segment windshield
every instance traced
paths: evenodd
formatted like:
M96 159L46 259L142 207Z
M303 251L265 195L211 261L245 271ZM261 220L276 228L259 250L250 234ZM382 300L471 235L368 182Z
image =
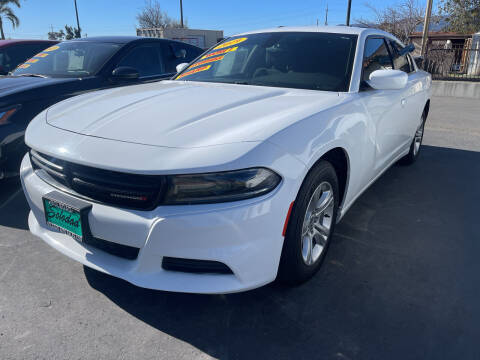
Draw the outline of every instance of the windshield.
M111 56L119 49L121 45L112 43L82 42L73 42L66 42L47 48L16 68L13 74L19 76L33 74L43 75L51 77L83 77L96 74Z
M348 91L357 39L356 35L328 33L286 32L252 34L228 39L212 49L178 75L175 80L228 83L278 87L344 92Z

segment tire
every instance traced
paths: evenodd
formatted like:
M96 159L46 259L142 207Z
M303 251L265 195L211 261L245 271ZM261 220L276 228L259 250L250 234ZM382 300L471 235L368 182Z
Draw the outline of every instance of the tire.
M321 160L309 173L303 182L293 206L285 236L279 268L278 278L281 282L293 285L300 284L311 278L320 268L330 243L335 226L339 203L339 189L337 176L333 167L329 162ZM317 215L323 207L324 211ZM310 253L308 245L310 240ZM316 217L311 215L317 213ZM302 237L302 233L307 234Z
M418 127L416 131L410 147L409 153L399 161L401 165L410 165L414 163L417 159L420 153L421 147L423 141L424 129L426 121L426 115L424 111L421 118L421 123L419 127Z

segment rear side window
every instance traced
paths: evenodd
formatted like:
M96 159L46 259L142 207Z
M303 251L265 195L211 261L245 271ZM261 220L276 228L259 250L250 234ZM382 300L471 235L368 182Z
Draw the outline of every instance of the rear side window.
M139 73L139 77L145 77L159 75L166 73L165 69L165 65L160 54L161 49L158 45L153 43L151 44L145 44L139 45L130 50L124 58L118 63L118 67L123 66L135 68Z
M365 81L369 80L370 74L377 70L383 70L392 69L392 60L389 51L383 38L367 38L364 51L362 80Z
M203 50L185 43L177 42L169 42L164 44L164 49L163 53L165 60L167 73L176 73L176 66L182 63L189 63L199 56L203 51Z
M392 54L394 66L394 69L400 70L409 73L414 70L413 69L409 61L407 54L403 55L401 55L401 50L405 47L395 41L390 40L390 44L392 49Z

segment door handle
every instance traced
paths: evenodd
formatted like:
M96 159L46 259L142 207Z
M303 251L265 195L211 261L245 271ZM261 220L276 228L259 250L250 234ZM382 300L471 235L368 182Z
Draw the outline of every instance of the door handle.
M402 107L405 106L406 102L406 100L407 99L403 98L401 100L401 105Z

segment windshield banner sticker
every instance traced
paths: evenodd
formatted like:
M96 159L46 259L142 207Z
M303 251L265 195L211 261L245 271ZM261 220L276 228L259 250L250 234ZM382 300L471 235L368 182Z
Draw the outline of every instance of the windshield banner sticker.
M237 51L238 47L234 47L232 48L231 48L220 50L204 55L201 59L209 58L210 57L219 55L224 54L231 52Z
M28 64L22 64L17 67L20 69L25 69L31 66Z
M208 70L211 68L211 65L209 65L202 67L198 68L188 71L183 74L180 75L175 79L178 80L184 77L200 72Z
M198 62L191 65L191 68L196 67L210 63L222 60L224 57L224 55L223 55L221 56L220 56L204 60Z
M35 57L44 58L48 56L50 54L46 53L40 53L34 56Z
M33 58L28 60L27 59L26 63L35 63L39 61L39 59L35 59Z
M231 46L241 43L247 40L249 38L245 37L242 37L244 38L239 38L228 41L219 45L214 48L214 50L219 49L225 48Z
M42 51L47 52L54 51L60 48L58 47L60 46L54 45L56 46L52 46Z

